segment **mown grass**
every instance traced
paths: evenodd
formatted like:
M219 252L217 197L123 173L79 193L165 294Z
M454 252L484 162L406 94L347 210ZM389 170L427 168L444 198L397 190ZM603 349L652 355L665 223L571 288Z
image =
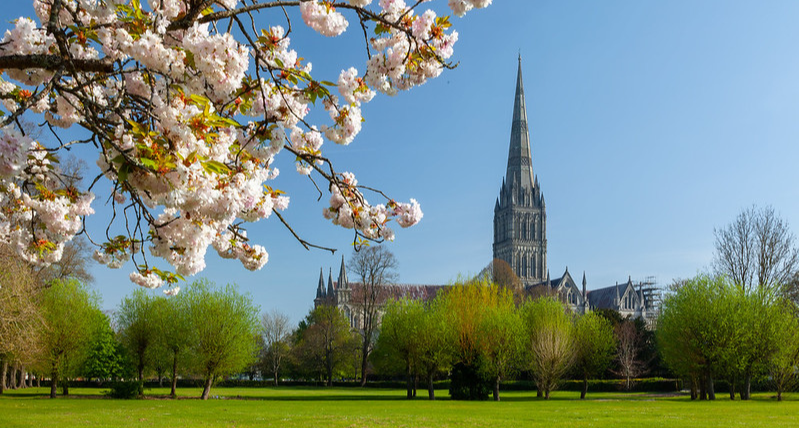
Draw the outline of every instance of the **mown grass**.
M581 401L577 392L555 392L550 401L536 400L534 392L505 392L501 402L461 402L449 400L445 391L436 391L441 400L429 402L422 393L414 400L406 400L402 390L343 388L214 388L211 395L220 397L203 402L197 399L200 389L179 389L181 400L164 399L169 391L165 388L147 390L148 400L116 400L103 398L101 389L71 388L71 398L48 399L45 387L6 392L0 399L0 427L151 427L507 427L530 426L610 427L622 425L641 427L675 426L728 427L756 427L799 426L799 397L788 395L784 402L776 402L772 394L755 394L751 402L731 401L722 396L716 402L692 402L685 396L614 393L589 393L589 399Z

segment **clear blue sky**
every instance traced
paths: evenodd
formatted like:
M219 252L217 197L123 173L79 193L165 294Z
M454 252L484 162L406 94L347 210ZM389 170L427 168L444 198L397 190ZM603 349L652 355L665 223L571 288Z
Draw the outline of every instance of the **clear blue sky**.
M325 146L340 170L353 170L362 183L379 187L399 200L419 199L426 216L417 227L398 231L396 242L388 244L399 260L402 283L444 284L461 274L475 273L491 260L493 207L506 167L517 56L522 55L534 167L547 201L548 266L555 278L568 266L575 277L586 271L589 289L654 274L662 285L708 267L713 255L713 229L729 223L743 207L754 204L771 206L799 231L799 171L796 167L799 143L799 2L793 1L522 1L496 0L496 4L453 21L460 35L454 55L460 66L424 86L393 98L379 97L365 107L364 132L347 148ZM298 320L311 308L320 267L336 276L342 251L349 258L351 233L328 224L320 215L327 197L317 204L312 184L297 176L287 156L280 166L283 173L275 184L293 197L286 216L298 232L315 243L341 249L335 254L304 250L274 218L250 227L250 236L267 248L271 260L260 272L248 272L238 265L209 254L209 266L201 275L219 283L236 282L265 310L276 308ZM314 64L314 76L334 79L343 67L353 65L363 71L364 51L355 26L343 38L329 40L307 30L298 18L294 23L293 47ZM127 280L131 265L115 272L97 266L95 286L104 296L104 307L112 308L135 287ZM28 0L4 4L4 21L33 13ZM89 222L98 235L104 226L99 219ZM93 206L101 213L104 197L100 195ZM440 11L445 2L432 3Z

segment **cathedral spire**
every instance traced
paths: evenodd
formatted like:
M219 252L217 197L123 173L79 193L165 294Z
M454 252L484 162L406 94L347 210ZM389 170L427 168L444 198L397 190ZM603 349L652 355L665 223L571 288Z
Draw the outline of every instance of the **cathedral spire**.
M521 55L519 55L516 88L513 111L511 133L506 178L507 184L514 187L518 186L528 191L534 189L534 176L532 168L532 164L527 117L522 75L521 60Z

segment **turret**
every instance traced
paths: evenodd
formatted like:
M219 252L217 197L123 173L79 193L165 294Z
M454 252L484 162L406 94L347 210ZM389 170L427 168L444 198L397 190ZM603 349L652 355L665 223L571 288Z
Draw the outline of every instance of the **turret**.
M342 255L340 270L338 278L338 288L341 289L349 289L349 283L347 278L345 264L344 260L344 256Z
M320 268L320 276L316 294L316 299L324 299L325 297L325 287L323 275L323 270L324 269Z
M335 286L332 280L332 267L329 272L329 275L327 289L327 298L331 300L332 301L334 301L336 296L335 290Z
M582 293L583 297L587 302L587 292L586 288L587 284L585 271L584 270L582 281Z

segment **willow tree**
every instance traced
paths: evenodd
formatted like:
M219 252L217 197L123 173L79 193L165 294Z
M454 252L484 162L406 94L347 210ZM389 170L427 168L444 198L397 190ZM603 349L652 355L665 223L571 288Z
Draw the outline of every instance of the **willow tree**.
M526 342L525 346L528 360L528 366L531 370L537 386L539 396L549 399L551 391L555 389L563 376L571 367L574 357L574 351L573 322L564 305L554 297L544 297L528 301L521 310L526 329Z
M49 374L51 381L50 398L56 398L58 382L73 373L77 368L82 367L83 360L89 353L92 339L102 322L106 322L106 318L99 309L99 300L96 294L90 291L86 286L74 280L52 282L51 286L41 291L38 296L38 305L44 322L40 335L42 349L39 362L41 370Z
M593 312L589 312L579 317L575 324L575 350L574 367L584 380L580 398L585 399L587 392L589 379L603 372L609 366L613 359L617 344L612 324L608 319Z
M204 401L208 398L212 384L219 377L236 373L248 366L256 357L256 343L254 339L258 332L258 307L253 304L250 296L239 293L237 287L233 285L218 287L204 281L195 281L185 292L185 311L191 321L193 337L196 341L192 346L195 368L204 379L201 397Z

